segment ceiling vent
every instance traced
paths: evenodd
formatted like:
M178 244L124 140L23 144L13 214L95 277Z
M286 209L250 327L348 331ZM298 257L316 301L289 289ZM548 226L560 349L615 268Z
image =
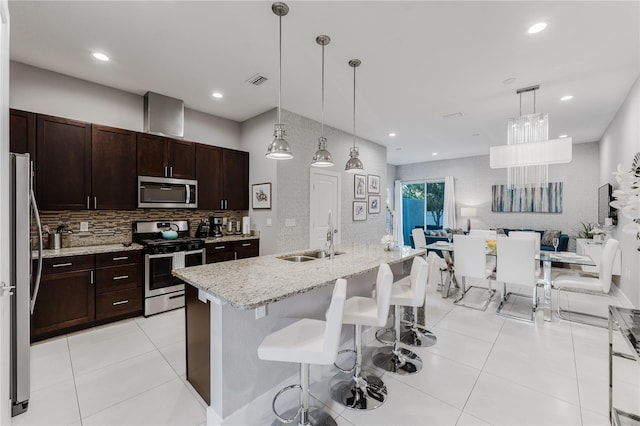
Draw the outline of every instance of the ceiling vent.
M144 96L144 132L166 136L184 138L184 101L152 92L147 92Z
M255 74L247 80L245 81L248 83L253 85L258 86L264 83L269 79L259 74Z

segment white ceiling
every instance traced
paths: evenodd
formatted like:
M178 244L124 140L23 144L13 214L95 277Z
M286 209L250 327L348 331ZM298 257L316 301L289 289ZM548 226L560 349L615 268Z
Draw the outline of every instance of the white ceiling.
M332 40L326 48L325 123L350 133L352 128L353 71L347 64L353 57L363 61L357 72L357 135L388 147L388 162L395 165L449 158L488 154L491 145L506 144L506 120L519 114L518 88L539 84L537 112L549 112L550 139L566 132L577 143L598 141L640 72L640 3L636 1L495 1L421 1L289 1L290 13L283 18L283 108L320 121L321 47L314 42L317 35L328 34ZM241 122L278 105L278 18L271 11L271 1L166 1L85 1L11 1L11 59L142 95L149 90L184 100L187 107ZM244 81L258 72L270 79L260 87L252 86ZM528 26L540 21L548 22L546 31L528 36ZM94 50L106 52L113 60L102 64L89 55ZM532 112L532 96L523 96L523 114ZM441 116L462 111L463 117L445 119ZM225 94L221 100L210 97L215 89ZM565 94L575 95L570 102L558 101ZM516 80L509 85L502 82L510 77Z

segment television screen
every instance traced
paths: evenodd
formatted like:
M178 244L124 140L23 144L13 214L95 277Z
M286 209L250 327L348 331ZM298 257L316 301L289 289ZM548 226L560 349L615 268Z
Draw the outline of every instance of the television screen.
M611 185L607 183L599 188L598 193L598 222L601 226L605 224L605 219L610 217L614 219L614 224L616 213L614 208L609 206L609 202L611 201L612 187Z

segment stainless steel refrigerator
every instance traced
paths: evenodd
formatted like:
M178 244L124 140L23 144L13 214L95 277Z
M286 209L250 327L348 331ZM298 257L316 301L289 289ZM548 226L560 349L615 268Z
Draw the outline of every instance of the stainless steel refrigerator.
M32 188L32 164L28 154L16 154L10 153L10 160L10 275L12 290L11 305L11 334L10 369L11 373L10 395L13 417L27 410L30 394L30 321L37 296L42 268L42 234L40 220ZM35 219L35 228L38 235L38 256L32 292L31 218Z

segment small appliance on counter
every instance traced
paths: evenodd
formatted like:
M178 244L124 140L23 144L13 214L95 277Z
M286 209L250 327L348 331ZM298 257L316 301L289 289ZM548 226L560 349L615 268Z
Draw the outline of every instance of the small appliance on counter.
M221 237L222 235L222 229L223 217L219 217L211 216L210 219L210 224L212 225L210 231L210 235L214 237Z
M231 220L227 220L227 235L232 235L234 234L233 221Z
M195 236L197 238L205 238L209 236L210 232L210 224L209 220L205 219L203 219L198 226Z
M242 225L241 221L237 221L236 224L236 230L235 234L238 235L242 234Z
M242 234L246 236L250 235L250 217L248 216L244 216L242 219Z

